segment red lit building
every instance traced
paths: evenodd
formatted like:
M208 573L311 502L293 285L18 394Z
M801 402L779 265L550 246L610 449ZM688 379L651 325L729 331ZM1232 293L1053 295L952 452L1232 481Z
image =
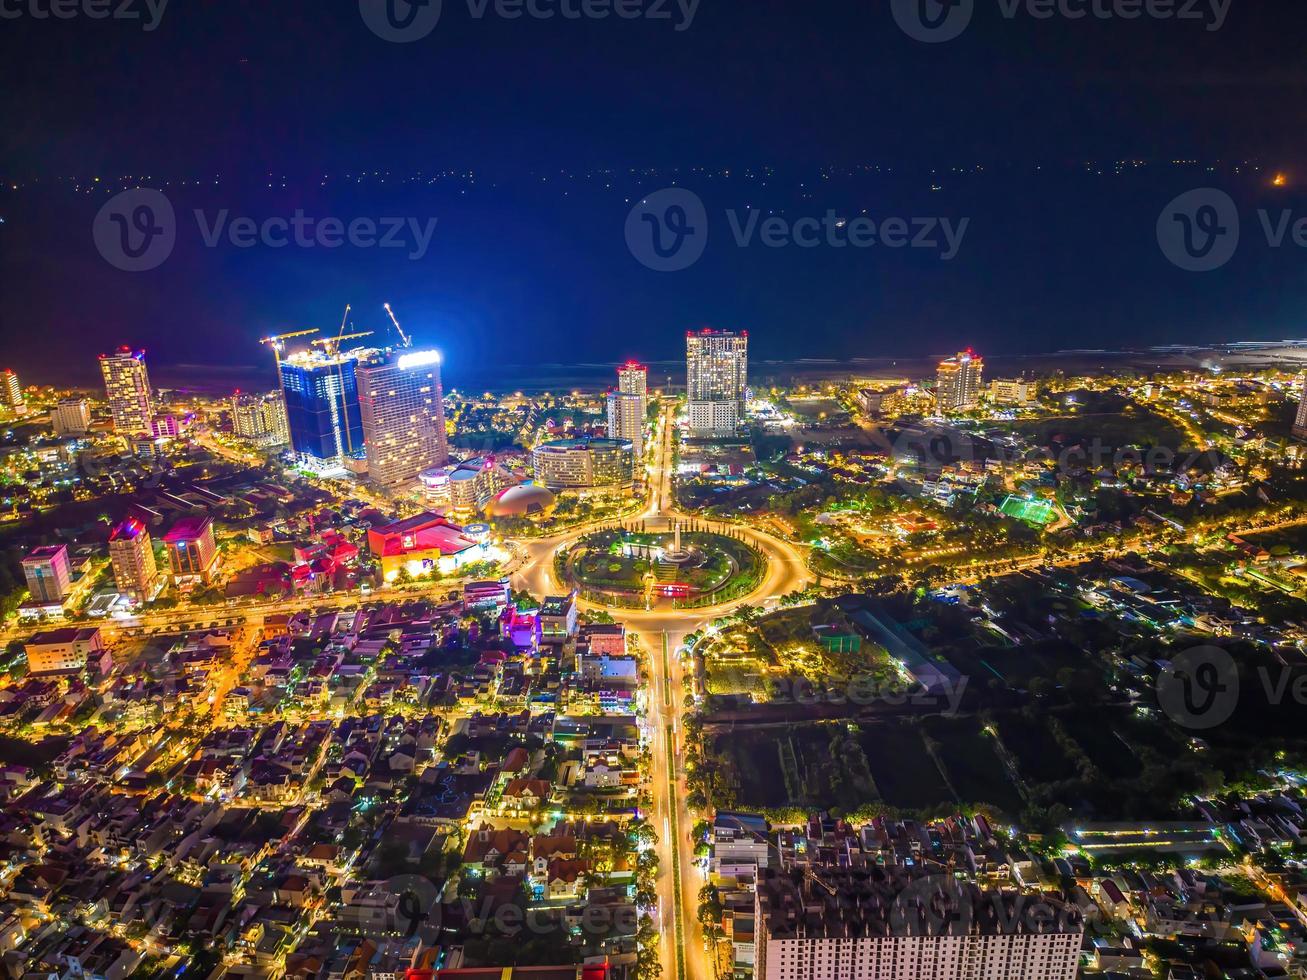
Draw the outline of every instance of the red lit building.
M380 561L384 580L391 581L403 570L414 576L426 574L436 569L446 573L476 558L480 553L476 542L459 526L437 514L427 512L381 527L368 530L369 549Z

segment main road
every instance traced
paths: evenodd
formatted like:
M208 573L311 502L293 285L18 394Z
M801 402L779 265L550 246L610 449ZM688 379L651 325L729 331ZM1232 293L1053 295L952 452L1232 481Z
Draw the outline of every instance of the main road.
M662 963L668 980L714 980L717 972L697 917L698 891L705 882L694 862L692 834L693 818L687 805L688 789L685 777L684 704L694 685L678 655L685 636L710 620L726 614L746 603L762 605L784 594L805 588L812 581L802 552L793 545L749 525L737 528L748 542L766 556L767 565L761 585L753 593L718 605L695 609L675 609L665 602L646 610L608 609L642 639L649 658L649 687L647 691L647 722L651 735L653 808L651 817L659 836L660 867L658 889ZM648 480L649 492L647 507L639 517L650 531L667 530L674 520L687 520L692 516L678 511L675 502L673 452L675 404L670 402L660 416L656 432L657 445ZM553 569L555 555L595 528L579 527L564 534L524 543L526 556L513 581L514 587L538 596L567 593L571 586L558 580ZM582 608L608 608L582 601Z

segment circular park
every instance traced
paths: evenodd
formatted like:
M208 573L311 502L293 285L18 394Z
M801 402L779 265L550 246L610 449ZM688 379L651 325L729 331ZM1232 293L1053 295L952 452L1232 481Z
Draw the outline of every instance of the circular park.
M558 556L556 569L561 580L578 588L585 597L597 602L626 607L649 608L656 604L670 604L679 608L712 605L748 595L760 586L766 558L728 528L711 531L694 524L677 524L663 531L617 528L595 532L580 538L570 549Z

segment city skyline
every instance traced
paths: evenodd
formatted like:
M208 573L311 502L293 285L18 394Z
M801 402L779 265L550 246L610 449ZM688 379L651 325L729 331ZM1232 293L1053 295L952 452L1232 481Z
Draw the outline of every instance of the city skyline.
M1307 65L1307 7L1297 0L231 0L0 0L7 59L0 113L0 980L1118 980L1307 980Z

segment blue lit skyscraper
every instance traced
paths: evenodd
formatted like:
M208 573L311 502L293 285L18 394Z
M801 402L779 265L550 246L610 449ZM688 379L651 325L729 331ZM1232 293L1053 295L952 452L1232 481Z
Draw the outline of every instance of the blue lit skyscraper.
M353 467L351 463L364 458L364 437L356 371L356 355L349 353L329 355L314 351L293 354L283 360L280 365L291 446L302 465L321 472Z

